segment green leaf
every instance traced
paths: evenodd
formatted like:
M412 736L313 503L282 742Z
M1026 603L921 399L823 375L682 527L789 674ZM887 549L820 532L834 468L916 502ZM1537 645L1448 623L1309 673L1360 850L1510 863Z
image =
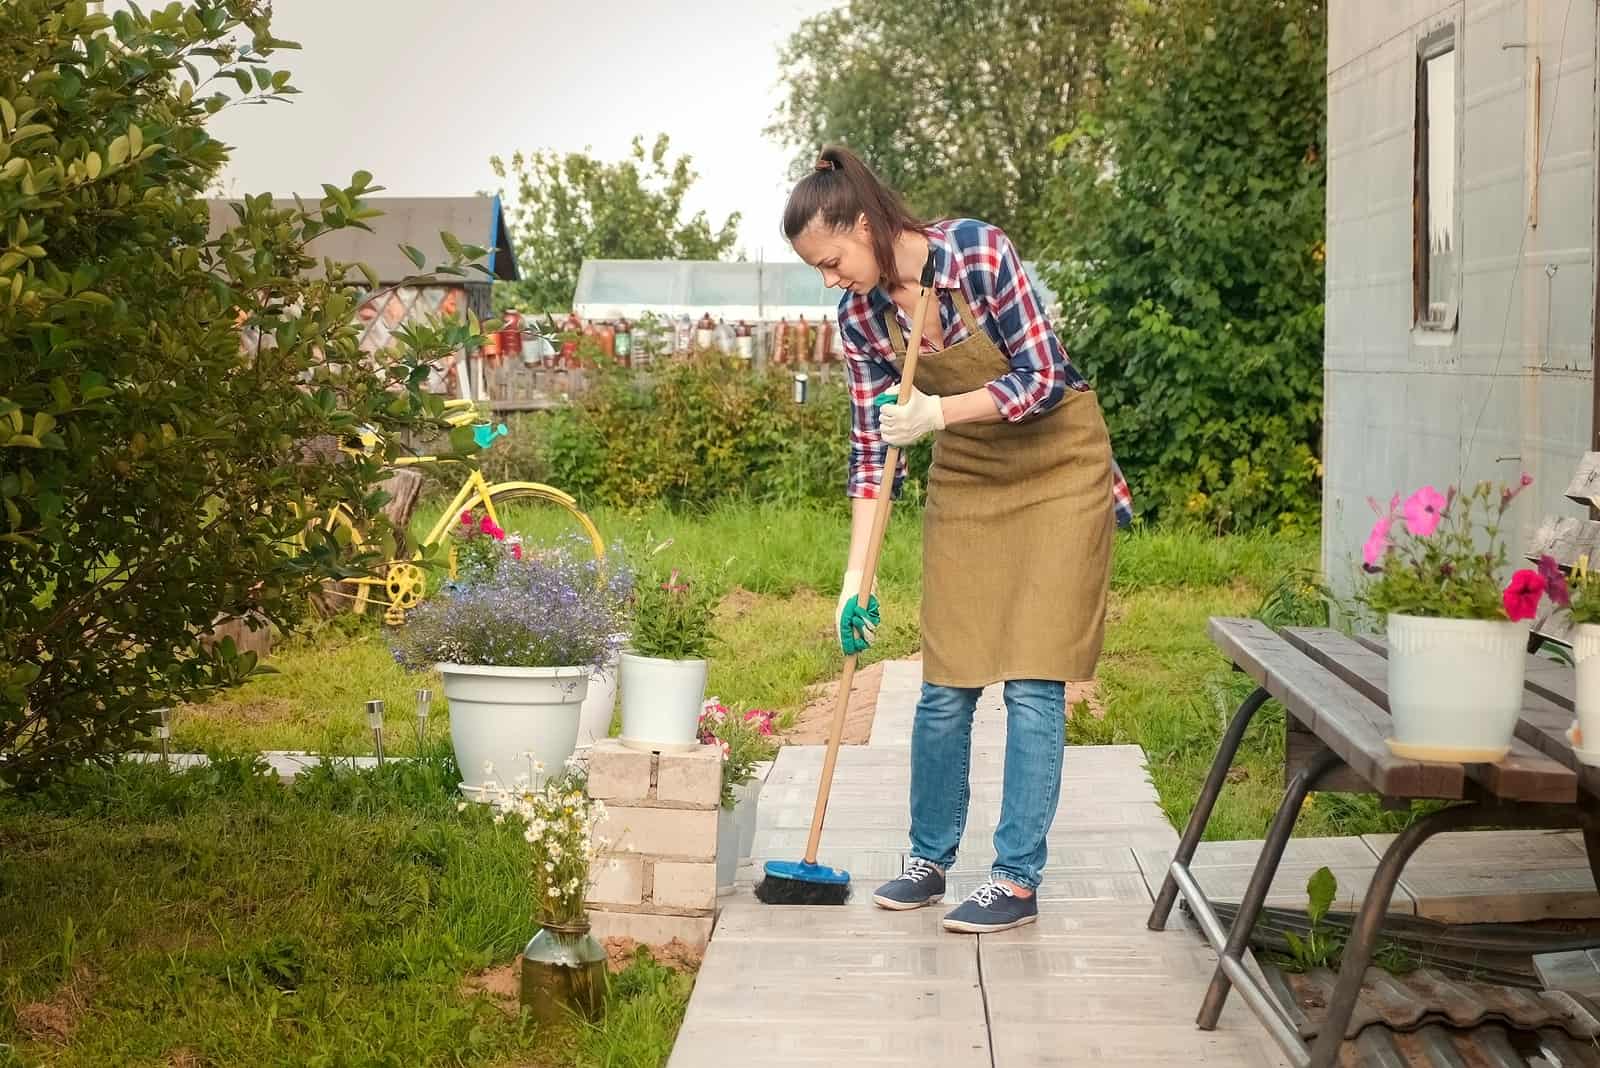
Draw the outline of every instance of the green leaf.
M424 254L413 246L403 244L399 246L401 250L419 270L424 268L426 261Z
M1329 868L1325 866L1317 870L1307 882L1308 900L1308 912L1314 926L1327 914L1337 894L1337 880Z
M129 141L125 134L113 139L108 149L108 161L112 167L117 167L125 162L129 154Z
M8 99L0 96L0 119L4 125L4 132L7 133L16 128L17 120L17 114L13 105Z
M33 424L33 437L42 439L53 430L56 424L55 417L45 412L37 412L34 417Z
M57 410L63 411L71 408L71 391L65 379L57 375L49 381L49 389L56 406Z
M143 141L142 130L137 123L132 123L128 128L127 134L130 154L137 157L143 150Z

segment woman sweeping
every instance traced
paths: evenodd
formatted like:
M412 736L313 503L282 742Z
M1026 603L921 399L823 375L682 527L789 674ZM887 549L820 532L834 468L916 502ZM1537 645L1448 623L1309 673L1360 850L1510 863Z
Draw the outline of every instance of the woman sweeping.
M1114 525L1131 519L1131 497L1115 466L1097 400L1052 331L1010 241L999 228L970 218L924 224L851 151L829 146L789 196L784 230L796 253L843 293L838 311L853 408L848 494L853 500L852 535L838 607L838 633L845 653L864 651L879 620L876 598L858 588L870 538L873 504L888 449L936 434L924 513L922 614L923 684L911 738L910 855L902 875L875 890L874 901L886 909L914 909L941 901L967 817L972 722L982 687L1004 681L1007 728L1002 804L989 880L943 919L946 929L977 934L1032 923L1060 789L1065 729L1065 683L1092 679L1101 648ZM909 402L894 403L921 274L932 256L938 316L929 315L929 345L921 354ZM898 494L904 462L892 481Z

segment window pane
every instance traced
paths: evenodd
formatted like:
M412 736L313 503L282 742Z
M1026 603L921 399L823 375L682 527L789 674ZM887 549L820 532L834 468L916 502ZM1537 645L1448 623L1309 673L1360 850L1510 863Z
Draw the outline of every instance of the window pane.
M1427 320L1434 321L1444 320L1455 303L1457 241L1454 229L1454 196L1456 188L1456 53L1452 51L1427 59L1425 66L1427 121L1427 185L1426 240L1429 259L1428 265Z

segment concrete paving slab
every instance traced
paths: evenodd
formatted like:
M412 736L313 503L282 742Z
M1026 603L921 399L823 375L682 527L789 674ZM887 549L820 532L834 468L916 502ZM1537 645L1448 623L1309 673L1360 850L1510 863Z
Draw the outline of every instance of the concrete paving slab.
M924 941L798 938L785 941L731 939L720 945L713 939L702 969L701 979L736 981L736 976L781 975L789 977L797 986L855 976L884 979L978 982L977 955L972 939L940 937Z
M1565 867L1576 861L1580 866L1586 863L1586 855L1581 832L1517 830L1513 831L1473 831L1442 834L1428 840L1413 854L1407 865L1407 871L1415 868L1514 864L1519 867ZM1362 840L1380 859L1398 835L1362 835Z
M1047 865L1043 881L1037 892L1041 908L1056 903L1095 901L1146 903L1153 901L1142 875L1137 874L1073 875L1060 874ZM959 902L988 880L988 871L952 873L947 880L946 902Z
M1307 883L1315 871L1324 865L1302 865L1284 863L1276 871L1266 902L1269 907L1304 910L1308 903ZM1239 903L1253 872L1253 866L1228 866L1193 869L1194 877L1210 900L1217 903ZM1359 867L1341 864L1329 866L1337 880L1337 890L1332 909L1337 912L1354 912L1360 908L1377 866ZM1388 912L1399 915L1417 915L1417 900L1403 885L1396 888ZM1150 883L1159 887L1159 881L1150 875Z
M1010 983L1044 983L1066 978L1142 979L1199 983L1201 994L1215 969L1215 958L1209 948L1184 932L1144 932L1087 934L1068 939L1030 942L979 939L984 985Z
M1278 1068L1286 1063L1267 1040L1246 1030L1203 1032L1185 1024L1134 1028L1085 1022L1075 1025L1025 1024L994 1027L994 1068L1084 1068L1116 1065L1125 1068L1170 1068L1177 1065L1213 1065L1231 1068Z
M750 898L726 905L718 917L713 939L749 941L789 941L812 937L834 941L859 939L880 942L928 942L944 937L941 926L942 910L931 908L899 912L874 908L869 912L826 906L785 907L764 905Z
M1586 863L1564 868L1522 868L1514 866L1458 866L1418 867L1408 864L1399 885L1414 898L1418 915L1448 923L1518 923L1549 919L1588 919L1600 917L1600 896Z
M1308 866L1337 866L1375 867L1379 859L1363 838L1353 837L1335 838L1293 838L1287 843L1282 860L1285 865ZM1261 853L1262 841L1201 842L1189 867L1194 870L1213 867L1253 866ZM1163 879L1170 866L1175 849L1148 849L1137 851L1138 861L1147 875Z
M924 1022L895 1025L887 1021L861 1019L837 1020L824 1027L808 1025L789 1028L699 1018L691 1006L667 1068L729 1068L733 1065L751 1065L763 1068L793 1068L816 1066L862 1068L986 1068L990 1063L987 1029L982 1017L938 1024Z

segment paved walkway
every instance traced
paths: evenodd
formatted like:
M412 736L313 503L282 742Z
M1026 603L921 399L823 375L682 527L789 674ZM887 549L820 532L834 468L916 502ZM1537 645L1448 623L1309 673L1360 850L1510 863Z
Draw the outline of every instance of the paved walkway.
M1178 838L1161 813L1138 746L1069 748L1038 924L994 936L959 936L940 930L941 908L894 914L871 906L870 889L902 868L908 828L908 733L920 680L920 663L888 663L869 745L842 749L831 798L822 859L851 870L854 894L843 907L794 908L761 905L744 886L724 902L669 1068L824 1065L923 1068L1053 1068L1072 1065L1282 1065L1264 1032L1235 997L1218 1032L1198 1032L1192 1024L1215 957L1176 913L1172 930L1155 934L1144 927L1152 896L1134 850L1171 850ZM974 740L968 829L949 885L952 904L984 879L992 854L991 838L999 813L1004 741L1004 708L997 686L980 700ZM766 858L798 859L804 849L824 747L784 748L761 793L753 875Z

